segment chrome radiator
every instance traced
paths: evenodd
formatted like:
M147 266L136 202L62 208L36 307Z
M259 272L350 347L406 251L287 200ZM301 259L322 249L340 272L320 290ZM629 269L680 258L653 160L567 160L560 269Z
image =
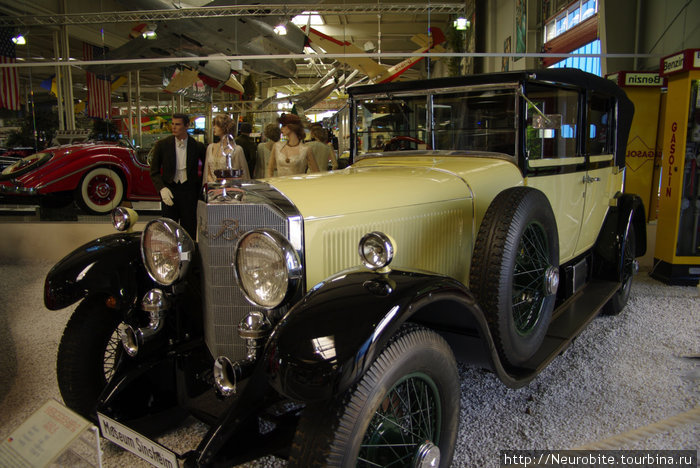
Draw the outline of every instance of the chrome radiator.
M202 287L204 302L204 327L205 341L213 357L225 356L233 361L246 358L246 347L244 341L238 336L237 325L250 311L262 309L247 301L237 283L233 263L234 248L240 237L248 231L263 228L275 230L288 238L289 234L287 218L272 206L261 202L257 202L207 203L200 201L198 205L198 244L202 262Z

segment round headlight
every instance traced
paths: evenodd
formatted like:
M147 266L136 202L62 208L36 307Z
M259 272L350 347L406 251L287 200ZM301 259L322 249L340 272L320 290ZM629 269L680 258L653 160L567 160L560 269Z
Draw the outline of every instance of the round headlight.
M301 267L297 254L287 240L280 234L274 231L258 230L247 233L238 243L234 259L235 269L239 285L249 301L263 308L271 309L281 304L288 296L296 291L301 278Z
M194 243L183 227L169 219L161 218L149 222L142 233L141 244L142 257L148 273L154 281L165 286L170 285L184 277L190 262L194 248Z
M393 259L394 255L394 246L391 239L386 234L376 231L364 235L359 243L358 250L360 258L364 266L372 270L378 270L389 265Z
M138 215L136 211L132 209L124 207L118 207L113 210L111 214L113 226L119 231L125 231L131 228L135 224L138 219Z

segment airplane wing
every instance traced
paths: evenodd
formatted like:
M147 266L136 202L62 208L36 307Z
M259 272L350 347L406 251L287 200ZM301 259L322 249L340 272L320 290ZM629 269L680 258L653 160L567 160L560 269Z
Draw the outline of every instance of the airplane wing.
M407 70L425 58L423 57L410 57L397 64L386 69L382 74L374 78L374 83L384 83L394 81ZM421 46L415 53L424 53L430 50L435 50L440 44L444 43L446 39L441 29L436 27L430 28L431 36L419 34L410 39ZM440 51L445 50L440 47Z
M199 80L199 75L198 71L188 68L184 68L172 78L166 87L164 91L171 93L176 93L182 89L186 88L190 86Z
M365 51L347 41L340 41L310 27L308 36L310 41L309 45L318 53L340 54L359 53L364 53ZM340 57L335 60L349 65L371 78L373 78L385 72L386 68L370 58L344 58ZM306 27L302 26L302 30L306 31Z

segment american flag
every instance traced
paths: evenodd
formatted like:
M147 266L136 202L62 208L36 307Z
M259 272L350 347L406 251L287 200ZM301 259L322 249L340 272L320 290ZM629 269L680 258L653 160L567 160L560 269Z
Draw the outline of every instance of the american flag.
M87 90L87 98L86 115L92 117L108 120L110 118L111 100L111 81L109 76L102 76L90 72L86 72ZM103 48L84 43L83 49L84 55L84 60L91 60L102 57L104 53Z
M20 106L19 85L18 68L14 67L0 68L0 108L6 108L10 110L19 110ZM12 30L0 29L0 64L12 64L16 63L16 54L15 45L12 41Z

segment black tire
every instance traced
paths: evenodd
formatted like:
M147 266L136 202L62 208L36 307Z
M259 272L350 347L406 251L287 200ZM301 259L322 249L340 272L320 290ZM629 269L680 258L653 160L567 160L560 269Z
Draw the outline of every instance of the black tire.
M620 288L604 306L601 312L606 315L616 315L620 314L626 305L629 299L633 277L636 271L635 262L636 236L633 225L629 226L621 247L621 259L620 266L621 270L622 285Z
M119 314L107 308L99 298L86 298L76 309L67 324L60 342L57 357L57 377L60 393L66 405L83 416L92 420L96 418L95 410L98 397L114 373L114 369L123 352L119 339L117 328L121 321Z
M429 459L439 447L440 467L449 467L453 456L458 426L460 393L458 375L454 357L448 344L435 332L413 325L404 325L372 364L360 381L334 401L309 405L304 409L292 444L289 461L289 467L365 467L374 466L395 467L412 466L421 449L427 449Z
M470 288L486 316L498 350L502 358L512 365L521 366L537 352L545 336L554 306L558 284L559 247L557 227L549 201L542 192L528 187L514 187L506 190L497 195L487 210L477 235L470 270Z
M124 183L118 173L112 169L104 167L98 167L89 171L84 175L76 189L75 195L77 203L82 209L91 214L106 214L111 212L115 208L121 204L124 196Z

